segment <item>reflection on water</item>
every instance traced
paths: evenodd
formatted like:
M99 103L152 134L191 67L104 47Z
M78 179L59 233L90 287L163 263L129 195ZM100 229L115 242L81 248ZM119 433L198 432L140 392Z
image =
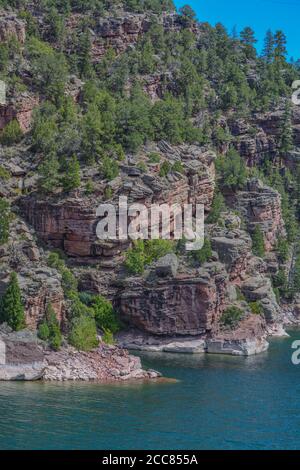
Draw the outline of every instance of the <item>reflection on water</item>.
M269 352L248 358L210 355L182 355L151 353L142 353L142 361L145 366L159 370L167 377L175 378L178 382L138 382L117 384L60 383L0 383L0 449L165 449L217 449L295 449L300 447L299 427L300 417L300 404L299 400L300 386L299 378L300 366L293 366L291 362L291 343L300 337L300 333L293 332L291 338L273 341Z
M193 369L199 369L208 367L219 368L229 367L230 368L239 367L248 368L258 368L265 364L269 356L269 351L256 356L242 357L236 356L205 354L196 354L190 355L180 354L149 352L144 352L138 355L142 358L144 364L151 364L155 362L158 368L163 367L181 368L181 367Z

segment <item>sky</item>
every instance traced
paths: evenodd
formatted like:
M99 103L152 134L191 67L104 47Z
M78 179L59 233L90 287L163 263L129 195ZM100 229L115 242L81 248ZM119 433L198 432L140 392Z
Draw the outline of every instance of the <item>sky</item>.
M300 0L175 0L176 7L180 7L188 3L196 12L199 20L203 22L208 22L213 25L220 22L227 28L230 34L235 25L239 32L246 26L250 26L255 30L258 41L257 46L260 52L263 46L263 41L267 30L270 29L274 31L280 29L284 31L288 39L288 56L296 59L300 58Z

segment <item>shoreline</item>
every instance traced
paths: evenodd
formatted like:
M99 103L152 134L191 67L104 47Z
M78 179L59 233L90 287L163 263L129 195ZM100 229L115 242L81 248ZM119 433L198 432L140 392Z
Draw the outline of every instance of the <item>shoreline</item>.
M22 352L20 357L8 357L8 362L0 365L0 381L22 381L50 383L70 382L104 384L159 382L157 383L172 383L172 378L163 377L161 373L151 369L145 370L142 365L141 358L133 353L158 353L174 355L224 355L236 357L248 357L266 352L269 348L269 341L273 339L282 339L290 337L287 331L300 330L300 324L287 324L284 328L282 323L274 326L262 335L257 337L247 334L242 337L238 330L227 337L225 335L213 338L197 338L193 337L175 338L160 338L134 334L134 341L132 335L124 334L120 336L118 346L109 346L102 344L97 349L90 352L79 352L70 347L64 348L57 352L50 351L37 340L33 342L32 333L24 331L16 335L12 334L6 338L8 350L14 351L16 356ZM26 354L30 359L26 361Z

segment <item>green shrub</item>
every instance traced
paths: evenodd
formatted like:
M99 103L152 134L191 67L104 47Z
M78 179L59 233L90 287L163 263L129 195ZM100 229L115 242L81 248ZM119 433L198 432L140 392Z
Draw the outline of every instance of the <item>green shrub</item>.
M171 169L171 165L168 161L164 161L161 166L159 175L161 176L159 177L165 177L170 173Z
M85 186L85 193L86 195L90 195L94 193L95 189L94 184L92 180L91 180L87 181L87 182Z
M65 267L65 263L64 262L61 258L57 252L51 252L48 257L47 262L48 266L52 268L56 269L61 272Z
M111 303L107 300L101 296L96 296L92 304L92 307L95 313L95 318L97 326L104 331L109 331L113 334L117 333L120 329L120 323L115 312Z
M220 178L222 186L234 190L242 189L246 183L247 171L246 166L244 161L237 151L232 148L225 157L220 157L217 161L216 165L218 174Z
M148 159L149 163L153 164L157 164L160 163L161 158L160 154L156 152L153 152L149 154Z
M143 241L139 241L141 240L135 242L132 248L128 250L126 254L125 265L126 269L132 274L141 274L143 273L145 269L146 257L144 249L144 245Z
M259 225L256 225L254 231L252 235L252 240L253 244L252 249L254 254L262 259L265 255L265 246L264 237Z
M7 171L4 167L0 165L0 180L6 181L10 179L11 175L9 171Z
M72 346L81 351L89 351L97 347L99 343L97 337L96 323L94 319L86 316L81 315L81 316L72 319L71 321L69 337L69 342Z
M233 306L228 308L224 311L224 312L221 318L220 322L222 326L228 327L232 329L236 327L242 318L244 314L242 310L237 307Z
M279 238L277 242L276 250L278 254L278 258L281 263L283 263L287 262L289 255L289 244L287 240L283 238Z
M104 333L102 337L102 340L105 344L110 345L114 345L115 343L114 337L113 334L110 330L106 329L104 329Z
M87 292L80 292L79 295L79 300L85 305L89 307L91 307L92 304L94 300L95 296Z
M60 330L60 326L56 316L56 314L51 304L50 303L47 307L46 312L46 321L49 328L49 336L50 346L55 350L59 350L61 346L62 342L62 335Z
M46 341L48 340L50 335L50 331L48 325L46 321L42 321L44 322L40 324L38 330L38 336L41 340Z
M157 239L159 240L150 240L146 241L140 240L136 241L131 249L127 251L125 265L128 271L133 274L143 274L146 265L148 265L162 257L168 254L173 252L175 247L174 243L170 240Z
M2 198L0 200L0 245L6 243L8 243L7 242L9 238L9 230L11 217L10 206L9 202L6 199Z
M193 251L191 254L193 260L201 265L207 262L211 259L212 255L212 248L210 240L207 238L205 238L204 243L204 245L201 250Z
M62 340L62 335L60 329L59 323L57 319L56 314L51 304L48 304L46 310L45 318L38 328L38 337L44 341L49 341L50 346L53 350L57 351L61 348Z
M180 161L176 161L173 166L172 169L173 172L177 172L182 174L184 173L184 169L183 165Z
M106 157L103 158L103 160L101 170L104 178L108 180L109 181L111 181L116 178L119 174L119 167L117 162L112 158Z
M237 296L237 300L240 301L246 301L245 295L242 292L239 288L236 288Z
M286 273L284 269L282 268L280 268L278 272L278 273L273 276L273 286L282 290L286 290L287 289L288 281Z
M221 192L220 191L216 191L214 197L210 213L209 214L206 221L209 224L214 224L218 222L220 218L221 214L225 207L224 198Z
M109 200L111 199L113 195L113 191L111 187L109 186L107 186L104 191L104 198L105 200Z
M147 166L144 161L141 161L137 163L137 168L141 170L144 174L147 170Z
M78 287L78 283L75 277L72 272L68 268L64 268L61 273L62 275L62 286L66 297L71 297L72 293L76 292Z
M0 137L0 140L3 145L12 145L19 142L22 139L23 135L22 131L18 122L16 119L15 119L5 126Z
M258 301L254 302L250 302L249 305L250 309L252 314L258 315L262 315L263 313L263 311L261 303Z
M174 243L170 240L159 239L157 240L149 240L144 242L144 249L146 257L146 264L150 264L154 261L155 261L164 256L174 251Z
M65 168L65 173L62 180L63 184L63 187L65 191L71 191L76 189L80 187L81 183L80 165L76 155L73 155L70 159L66 161Z

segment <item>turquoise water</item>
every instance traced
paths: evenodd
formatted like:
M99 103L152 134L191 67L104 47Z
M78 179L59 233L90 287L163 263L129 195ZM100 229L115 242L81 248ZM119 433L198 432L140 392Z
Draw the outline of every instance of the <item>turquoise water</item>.
M300 367L291 364L292 341L300 338L300 331L292 333L292 338L273 341L269 352L256 357L240 358L217 356L143 355L143 363L161 371L167 376L178 379L179 383L149 384L127 384L106 386L85 384L0 383L0 449L154 449L300 449Z

